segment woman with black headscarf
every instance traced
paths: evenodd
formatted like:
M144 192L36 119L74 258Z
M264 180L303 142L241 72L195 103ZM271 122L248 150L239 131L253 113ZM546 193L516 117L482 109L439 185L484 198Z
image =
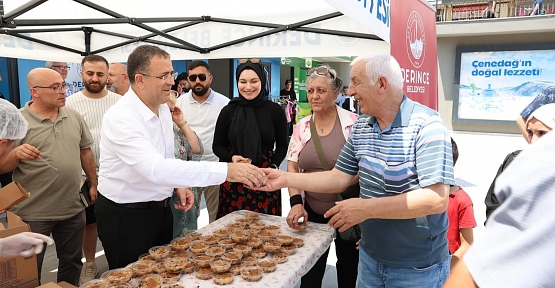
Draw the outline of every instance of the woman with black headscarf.
M213 152L224 162L249 162L258 167L268 167L279 166L287 153L287 123L285 114L280 105L268 100L267 76L258 59L241 59L236 71L236 77L239 96L231 100L228 105L221 110L216 125L213 144ZM281 215L282 210L280 190L269 192L252 191L241 184L227 181L220 185L219 205L217 218L220 218L236 210L247 210L274 215Z

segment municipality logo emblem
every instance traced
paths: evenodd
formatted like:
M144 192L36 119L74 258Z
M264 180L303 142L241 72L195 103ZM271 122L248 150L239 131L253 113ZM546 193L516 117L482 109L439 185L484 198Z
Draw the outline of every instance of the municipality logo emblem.
M425 32L423 23L422 19L419 14L414 10L410 15L407 22L406 31L406 43L408 58L415 68L419 68L423 64L425 56Z

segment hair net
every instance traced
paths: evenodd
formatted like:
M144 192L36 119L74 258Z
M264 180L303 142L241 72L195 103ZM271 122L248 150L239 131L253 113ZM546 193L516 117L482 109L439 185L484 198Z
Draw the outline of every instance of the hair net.
M26 135L28 126L27 122L18 109L11 103L3 99L0 99L0 140L13 140L22 139Z
M555 103L549 103L551 104L546 104L536 109L529 117L527 122L531 120L533 118L535 118L541 122L546 126L552 129L555 129Z

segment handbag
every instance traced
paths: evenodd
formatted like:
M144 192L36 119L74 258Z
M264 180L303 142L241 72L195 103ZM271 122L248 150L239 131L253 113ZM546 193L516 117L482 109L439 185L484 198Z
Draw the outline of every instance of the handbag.
M314 122L313 116L310 121L310 125L311 135L316 151L324 171L329 171L330 169L328 162L324 155L323 150ZM359 241L361 238L361 232L359 224L353 226L342 232L339 232L339 236L344 240L349 241ZM344 200L340 192L335 195L338 202Z

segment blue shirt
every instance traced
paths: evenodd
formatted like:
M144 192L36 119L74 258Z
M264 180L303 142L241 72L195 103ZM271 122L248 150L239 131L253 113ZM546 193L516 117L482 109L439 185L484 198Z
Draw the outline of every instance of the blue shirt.
M441 118L436 111L413 101L405 96L392 125L381 131L375 117L361 117L355 123L350 137L341 152L335 168L350 175L360 172L361 199L394 196L438 183L454 185L454 179L450 136ZM426 267L445 261L449 256L446 234L448 225L446 212L412 219L369 219L361 223L362 235L361 248L377 261L391 267Z

